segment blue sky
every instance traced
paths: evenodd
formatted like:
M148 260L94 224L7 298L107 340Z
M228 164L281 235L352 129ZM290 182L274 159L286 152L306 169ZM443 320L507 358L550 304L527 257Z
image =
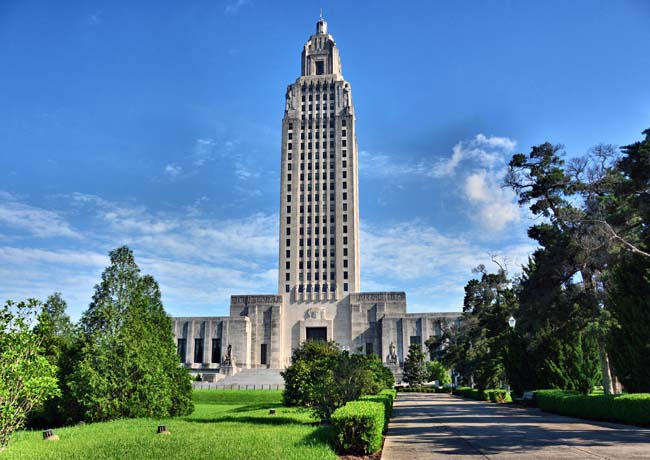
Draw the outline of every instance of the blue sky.
M275 292L281 124L286 86L299 77L301 48L314 29L320 6L341 52L344 77L352 84L360 157L361 274L362 290L406 290L410 311L458 311L472 267L489 261L491 252L507 258L514 273L533 247L524 230L532 222L501 183L509 156L545 141L565 144L569 155L583 155L590 146L602 142L624 145L640 138L640 131L650 126L650 1L490 1L440 2L203 0L122 2L1 0L0 13L0 299L45 298L50 292L61 291L76 319L87 306L107 260L108 251L124 243L133 248L140 267L160 282L167 311L172 315L227 314L230 294Z

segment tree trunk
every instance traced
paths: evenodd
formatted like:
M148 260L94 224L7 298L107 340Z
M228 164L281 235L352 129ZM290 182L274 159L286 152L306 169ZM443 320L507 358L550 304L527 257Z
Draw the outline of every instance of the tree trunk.
M602 381L605 394L612 395L610 394L615 394L614 391L612 375L608 356L606 352L605 345L603 340L599 339L598 341L599 347L599 354L602 377Z
M613 379L613 372L610 367L609 360L606 350L606 341L599 330L598 335L599 358L601 370L603 387L605 394L609 395L614 394ZM597 320L600 313L600 308L596 299L597 299L593 278L594 274L590 267L582 266L581 273L583 280L583 286L585 290L593 299L593 305L594 319Z

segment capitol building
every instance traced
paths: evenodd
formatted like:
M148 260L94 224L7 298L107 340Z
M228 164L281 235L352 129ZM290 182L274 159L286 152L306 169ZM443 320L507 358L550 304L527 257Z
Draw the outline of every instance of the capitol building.
M271 294L236 294L231 297L229 316L173 317L173 330L182 362L194 372L208 376L219 373L226 357L238 368L286 368L290 363L292 350L307 340L332 340L354 353L377 354L385 361L402 366L410 344L420 343L426 351L425 341L458 321L459 313L407 313L406 292L360 292L358 177L358 151L351 86L344 78L338 48L322 17L316 24L316 31L305 43L301 57L301 75L287 87L282 125L278 275L278 292Z

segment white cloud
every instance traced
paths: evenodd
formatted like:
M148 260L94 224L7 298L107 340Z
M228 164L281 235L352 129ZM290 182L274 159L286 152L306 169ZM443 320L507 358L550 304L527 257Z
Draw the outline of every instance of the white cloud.
M78 247L61 249L41 247L31 239L17 235L5 242L0 239L0 298L43 298L55 291L61 291L71 307L71 314L77 318L90 302L94 285L99 282L101 272L108 264L108 251L125 244L132 248L143 272L152 274L160 284L169 313L178 315L203 309L204 314L227 314L230 295L240 293L276 293L277 287L278 215L255 214L239 218L223 219L206 217L196 210L202 199L176 213L154 213L139 204L113 202L94 195L76 193L69 197L76 214L86 217L87 223ZM22 241L22 247L17 246L16 241Z
M228 4L225 8L225 12L228 14L233 14L238 12L241 7L249 3L249 0L236 0L233 2Z
M183 172L183 168L180 166L173 163L171 163L166 165L164 170L166 174L172 178L176 178L177 177Z
M25 204L18 201L16 197L6 192L0 192L0 225L4 225L27 233L39 237L64 237L77 238L80 236L69 224L60 213L53 211Z
M480 133L472 139L458 142L452 149L452 155L448 158L437 162L432 169L430 174L434 177L442 177L454 175L459 164L464 161L471 160L484 167L493 167L503 162L505 156L511 154L516 145L516 142L506 137L486 136Z
M465 196L470 205L469 215L483 227L492 231L500 231L512 223L519 221L521 211L515 200L516 196L512 190L503 187L501 184L506 170L480 170L465 177L465 184L464 188Z
M217 144L215 140L210 138L200 138L196 140L193 154L191 156L193 165L197 167L203 166L207 161L211 160L216 153L216 148Z
M362 290L404 290L408 285L407 293L423 308L409 311L458 310L462 307L463 290L466 283L472 276L471 270L481 263L491 267L491 253L498 253L500 257L505 257L512 275L519 272L522 264L526 263L528 255L534 250L534 246L526 241L506 242L490 242L480 241L468 235L451 236L440 233L436 228L416 221L397 224L388 227L368 224L362 221L360 236Z

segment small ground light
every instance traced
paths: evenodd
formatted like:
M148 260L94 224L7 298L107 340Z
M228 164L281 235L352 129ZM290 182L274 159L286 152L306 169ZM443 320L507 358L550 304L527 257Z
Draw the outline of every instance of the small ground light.
M54 432L50 429L43 431L43 440L46 441L57 441L59 440L59 436L53 433Z
M514 328L516 324L516 319L512 316L511 315L507 321L510 328L514 329Z
M170 433L165 425L159 425L157 428L157 434L169 435Z

